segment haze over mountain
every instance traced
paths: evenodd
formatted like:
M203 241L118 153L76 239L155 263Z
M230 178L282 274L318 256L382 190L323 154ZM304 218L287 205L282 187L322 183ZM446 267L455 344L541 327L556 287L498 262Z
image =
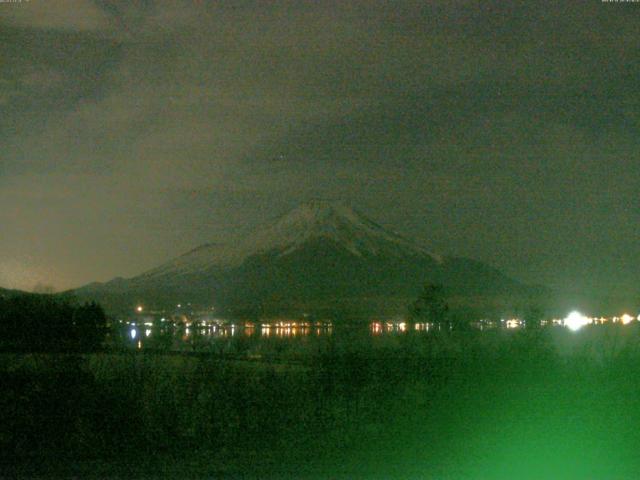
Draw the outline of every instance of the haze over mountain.
M188 302L214 306L223 311L265 314L335 310L373 311L381 305L406 304L426 282L443 283L451 294L461 296L523 294L531 289L487 265L470 259L436 255L418 241L406 238L386 229L347 206L318 200L303 204L270 224L259 227L239 241L227 244L205 244L160 266L129 279L118 278L104 284L94 283L77 290L76 294L104 302L107 306L120 305L129 307L136 302L169 305Z

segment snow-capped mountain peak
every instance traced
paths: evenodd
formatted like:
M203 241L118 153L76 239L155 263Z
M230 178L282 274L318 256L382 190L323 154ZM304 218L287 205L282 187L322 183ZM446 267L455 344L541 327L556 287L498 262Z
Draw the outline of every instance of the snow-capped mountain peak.
M277 312L289 314L316 308L319 314L325 315L328 307L331 311L344 305L379 315L377 300L385 298L384 305L413 298L425 283L439 283L473 296L489 292L527 292L526 288L491 267L469 259L450 257L442 259L433 255L422 245L384 228L348 206L317 200L305 204L241 237L236 237L223 244L205 244L154 269L130 279L89 286L79 293L86 298L120 302L130 308L132 298L150 298L160 302L177 303L187 298L208 305L214 301L215 307L234 315L246 308L253 315Z
M319 239L331 241L336 247L344 249L356 256L374 256L383 254L394 256L429 256L438 263L442 260L429 252L426 248L382 227L346 205L320 200L314 200L303 204L272 222L256 229L250 234L234 242L227 244L207 244L197 248L147 273L143 276L154 276L172 273L184 274L205 271L215 267L223 268L239 266L248 258L254 255L269 254L284 256L301 248L309 241Z
M303 204L294 210L281 217L274 223L259 230L251 241L256 252L280 250L283 255L295 250L310 239L319 238L329 239L356 255L370 254L375 255L384 250L388 252L395 248L406 253L408 249L412 254L431 255L427 250L380 226L354 210L344 205L320 200L314 200Z

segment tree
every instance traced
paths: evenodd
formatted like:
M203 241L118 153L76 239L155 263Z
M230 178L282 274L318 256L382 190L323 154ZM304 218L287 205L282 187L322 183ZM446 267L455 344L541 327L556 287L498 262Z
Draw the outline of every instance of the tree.
M542 309L536 305L530 305L525 312L524 317L525 325L527 329L536 329L540 327L544 316Z
M93 351L100 348L106 334L106 317L101 307L95 303L79 305L72 299L58 296L37 294L18 294L7 298L0 298L0 349L40 352L49 351Z
M104 311L100 305L93 302L76 307L73 313L72 321L76 345L75 347L83 351L94 351L100 349L105 336L107 319Z
M409 319L413 322L425 322L433 324L439 329L443 328L448 329L449 307L445 300L443 285L433 284L426 284L416 300L409 306Z

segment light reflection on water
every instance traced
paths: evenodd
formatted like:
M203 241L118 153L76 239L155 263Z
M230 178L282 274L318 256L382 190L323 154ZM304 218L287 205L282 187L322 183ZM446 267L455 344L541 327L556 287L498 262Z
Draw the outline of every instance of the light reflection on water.
M334 333L334 325L329 322L288 322L283 321L270 323L223 324L225 323L210 324L168 325L164 322L145 326L141 333L138 326L132 323L123 330L121 337L125 343L136 348L200 349L235 341L246 341L260 344L269 341L294 341L298 342L304 339L323 338L330 338ZM405 335L408 331L429 332L429 325L424 323L408 324L404 322L376 321L367 324L362 324L353 328L362 333L374 337L385 335Z
M370 323L369 328L371 335L376 336L387 334L392 334L405 333L411 330L418 332L428 332L431 326L427 323L419 323L409 324L405 322L383 322L375 321Z

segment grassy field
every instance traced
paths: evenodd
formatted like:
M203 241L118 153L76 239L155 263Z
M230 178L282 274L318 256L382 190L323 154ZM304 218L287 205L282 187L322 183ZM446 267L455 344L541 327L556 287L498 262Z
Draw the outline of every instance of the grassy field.
M0 393L0 459L4 476L100 478L281 478L586 479L623 479L640 477L640 354L638 325L592 327L576 333L560 328L530 332L461 332L454 335L408 335L378 338L343 334L302 356L299 346L281 349L273 362L224 361L211 356L124 354L58 355L1 355L2 389Z

